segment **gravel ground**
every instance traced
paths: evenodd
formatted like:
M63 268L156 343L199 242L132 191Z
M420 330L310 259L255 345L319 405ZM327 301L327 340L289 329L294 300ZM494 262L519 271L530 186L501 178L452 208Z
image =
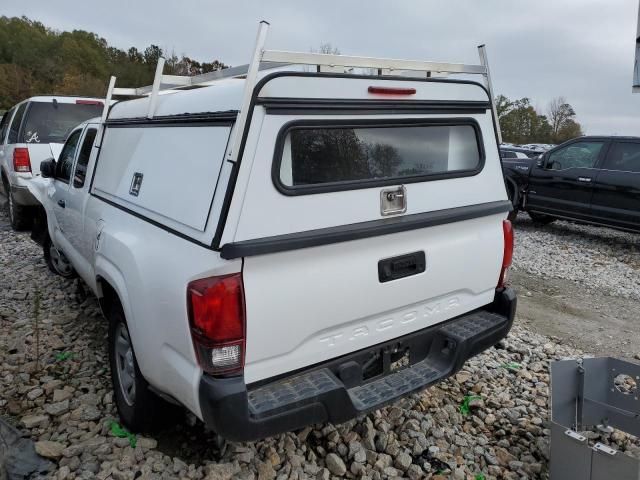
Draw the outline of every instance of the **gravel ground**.
M130 439L113 436L112 422L117 420L110 384L106 347L106 328L95 299L81 294L75 282L68 282L48 272L39 248L24 235L9 231L4 214L0 216L0 415L17 426L35 441L37 450L55 462L54 478L108 478L269 479L389 478L478 479L547 479L548 459L548 403L549 387L548 362L554 359L581 356L581 352L517 326L503 343L468 362L462 371L448 381L364 417L338 426L324 424L253 443L222 443L190 417L163 425L151 436L137 436L134 448ZM578 249L557 239L573 239L584 227L550 227L534 232L524 219L517 224L519 246L516 256L516 266L546 275L576 275L576 279L598 288L611 280L583 278ZM584 239L585 250L611 268L621 283L630 275L617 260L608 260L606 248L595 247L589 234ZM623 251L616 256L638 258L638 239L623 248L623 234L609 233L611 248ZM526 260L525 251L541 254L545 262ZM638 295L637 278L623 294ZM550 250L560 252L557 260L546 262ZM628 440L620 435L612 440L623 446ZM576 267L562 270L561 259ZM34 315L34 306L39 303L38 316ZM468 410L461 408L467 398Z
M558 221L543 227L535 227L527 214L521 213L515 223L516 235L516 248L514 258L514 269L538 276L557 278L574 281L591 289L605 292L611 295L640 300L640 234L622 232L607 228L575 224L570 222Z

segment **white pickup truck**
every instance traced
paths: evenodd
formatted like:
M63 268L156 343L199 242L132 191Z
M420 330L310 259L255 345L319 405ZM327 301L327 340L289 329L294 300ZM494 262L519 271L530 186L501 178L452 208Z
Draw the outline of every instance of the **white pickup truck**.
M97 295L110 325L109 352L116 403L123 422L133 430L149 428L162 398L183 405L221 435L232 440L253 440L319 422L342 422L436 383L460 369L467 359L494 345L510 331L516 306L515 294L505 283L513 246L513 233L507 215L510 209L501 168L490 94L481 83L449 79L280 71L264 75L253 85L250 79L221 79L204 88L177 90L114 104L105 120L87 121L71 133L57 162L50 160L42 163L39 196L44 206L48 228L33 232L42 240L51 269L68 277L75 271ZM248 94L249 106L242 121L243 98Z

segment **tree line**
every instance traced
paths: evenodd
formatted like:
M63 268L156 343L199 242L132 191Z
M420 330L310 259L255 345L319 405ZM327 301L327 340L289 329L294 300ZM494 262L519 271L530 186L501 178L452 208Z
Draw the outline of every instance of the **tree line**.
M576 117L576 112L564 97L557 97L549 103L546 114L538 113L531 103L529 97L516 100L511 100L503 95L499 95L495 100L500 125L504 142L519 144L539 143L558 144L573 138L583 135L582 128Z
M119 86L135 87L152 84L158 57L166 57L165 73L177 75L195 75L226 68L221 61L200 62L185 55L178 56L152 44L142 50L133 47L123 50L109 45L107 40L94 33L81 30L59 32L47 27L40 22L24 17L19 18L2 16L0 20L0 111L7 109L25 98L39 94L77 95L101 97L105 95L109 76L117 75ZM536 143L559 143L582 134L582 130L572 106L562 97L552 100L545 115L538 113L527 98L515 100L500 95L495 99L504 141L517 144ZM339 50L330 44L322 44L318 50L322 53L339 54Z
M117 75L119 86L134 87L152 84L158 57L163 56L167 58L164 73L178 75L195 75L225 68L224 64L218 60L201 62L184 55L178 56L152 44L142 50L132 47L126 51L109 45L107 40L93 33L81 30L59 32L47 27L40 22L24 17L20 18L1 16L0 21L0 111L9 108L18 102L33 95L44 94L95 96L101 97L105 95L109 76Z

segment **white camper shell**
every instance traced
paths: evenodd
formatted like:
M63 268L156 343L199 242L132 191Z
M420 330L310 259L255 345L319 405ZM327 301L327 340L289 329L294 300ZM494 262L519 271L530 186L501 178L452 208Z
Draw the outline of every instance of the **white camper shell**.
M158 394L184 405L222 435L233 440L253 439L323 421L341 422L423 388L457 371L466 359L495 344L509 332L515 311L515 294L504 285L512 247L512 233L506 217L510 209L501 168L491 95L484 85L467 80L391 75L360 75L335 72L336 64L389 69L393 61L264 51L261 45L267 30L263 24L253 62L239 77L205 81L204 86L158 74L149 96L115 104L102 118L77 127L77 147L43 170L42 200L47 212L49 238L44 240L47 258L70 263L98 295L111 322L110 349L116 400L123 421L134 429L148 425L150 408L140 407ZM331 61L332 72L260 71L260 61L320 64L320 71ZM397 61L396 70L422 66L457 72L465 66ZM478 64L471 73L489 74L487 68ZM56 178L66 167L70 181ZM110 93L123 93L111 81ZM79 167L83 182L74 182ZM49 262L59 272L61 263Z

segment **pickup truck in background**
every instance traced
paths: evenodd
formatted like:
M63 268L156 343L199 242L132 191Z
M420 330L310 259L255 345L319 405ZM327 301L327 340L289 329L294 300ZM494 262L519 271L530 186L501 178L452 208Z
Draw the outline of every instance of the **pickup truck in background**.
M583 136L569 141L533 159L502 159L508 193L514 207L514 211L525 210L537 224L546 224L560 218L625 230L640 232L640 137Z

